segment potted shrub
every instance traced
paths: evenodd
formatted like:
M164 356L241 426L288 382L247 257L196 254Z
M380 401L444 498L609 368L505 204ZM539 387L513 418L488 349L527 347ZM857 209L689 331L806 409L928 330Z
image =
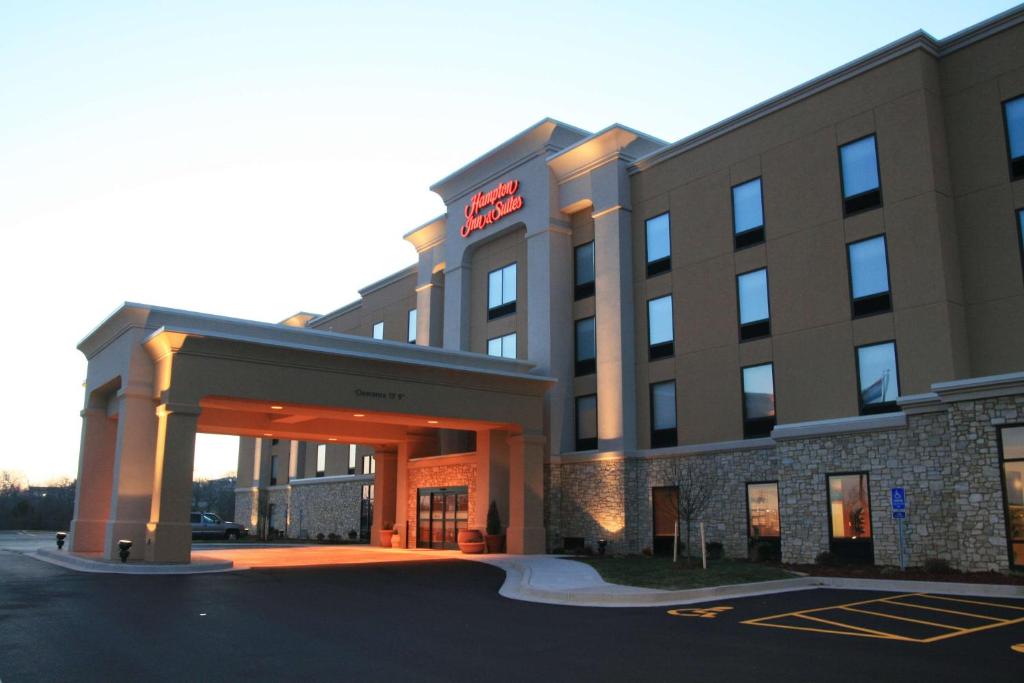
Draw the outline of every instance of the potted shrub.
M487 514L486 533L485 540L488 553L501 553L505 552L505 542L506 538L501 525L500 516L495 502L491 501Z
M384 524L379 533L380 538L379 539L380 546L385 547L392 547L392 536L394 535L393 524Z
M457 537L458 548L465 554L474 554L483 553L486 547L483 535L479 529L459 529Z

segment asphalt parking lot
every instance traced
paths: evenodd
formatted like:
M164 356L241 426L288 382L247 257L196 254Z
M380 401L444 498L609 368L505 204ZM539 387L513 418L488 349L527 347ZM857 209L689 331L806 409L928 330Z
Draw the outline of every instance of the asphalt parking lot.
M505 575L496 567L454 560L286 569L259 569L210 575L144 576L82 574L45 564L15 552L0 549L0 680L6 683L25 681L354 680L522 681L544 678L603 680L912 681L963 680L982 676L984 681L1020 681L1024 655L1011 648L1024 642L1024 601L977 598L977 605L924 596L830 590L814 590L672 608L606 609L541 605L503 599L496 593Z

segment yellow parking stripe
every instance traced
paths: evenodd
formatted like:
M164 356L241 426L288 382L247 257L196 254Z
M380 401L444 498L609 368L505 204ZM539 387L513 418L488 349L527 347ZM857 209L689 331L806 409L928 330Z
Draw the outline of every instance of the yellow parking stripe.
M882 631L846 624L804 614L795 614L794 616L802 619L806 619L865 633L874 635L881 638L896 640L912 641L913 639Z
M988 624L970 629L961 633L956 633L944 634L919 641L919 642L928 643L934 642L952 637L964 635L982 631L989 630L1013 624L1024 623L1024 617L1005 622Z
M909 622L930 626L957 631L966 631L971 629L918 619L872 611L859 608L843 607L842 610L856 612L886 618Z
M995 617L947 609L902 602L897 601L893 599L882 599L881 602L919 609L970 617L979 619L983 619L1001 623L1008 623L1008 620Z
M972 604L1015 610L1020 611L1024 611L1024 607L1013 605L995 603L944 596L927 594L928 599L935 599Z
M856 633L848 631L841 631L829 629L799 626L765 623L755 619L741 622L743 624L802 631L820 633L861 637L877 638L884 639L893 639L890 635L880 636L864 633Z

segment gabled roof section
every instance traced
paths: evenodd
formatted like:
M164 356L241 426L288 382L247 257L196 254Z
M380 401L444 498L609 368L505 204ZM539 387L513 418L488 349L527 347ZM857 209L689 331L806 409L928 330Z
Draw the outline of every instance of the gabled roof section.
M443 214L415 228L404 235L403 238L414 246L418 254L426 251L440 243L444 240L446 224L447 214Z
M621 159L631 163L642 156L655 152L669 144L665 141L617 123L576 142L572 145L549 156L547 162L559 183L566 182L577 176L600 166L613 159Z

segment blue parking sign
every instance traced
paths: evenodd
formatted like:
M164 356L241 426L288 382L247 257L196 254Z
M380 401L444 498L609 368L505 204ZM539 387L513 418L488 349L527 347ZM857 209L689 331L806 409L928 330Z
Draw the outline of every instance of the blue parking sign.
M906 510L892 510L892 518L898 520L906 519Z
M902 510L906 510L906 504L905 489L901 487L891 489L891 507L893 511Z

